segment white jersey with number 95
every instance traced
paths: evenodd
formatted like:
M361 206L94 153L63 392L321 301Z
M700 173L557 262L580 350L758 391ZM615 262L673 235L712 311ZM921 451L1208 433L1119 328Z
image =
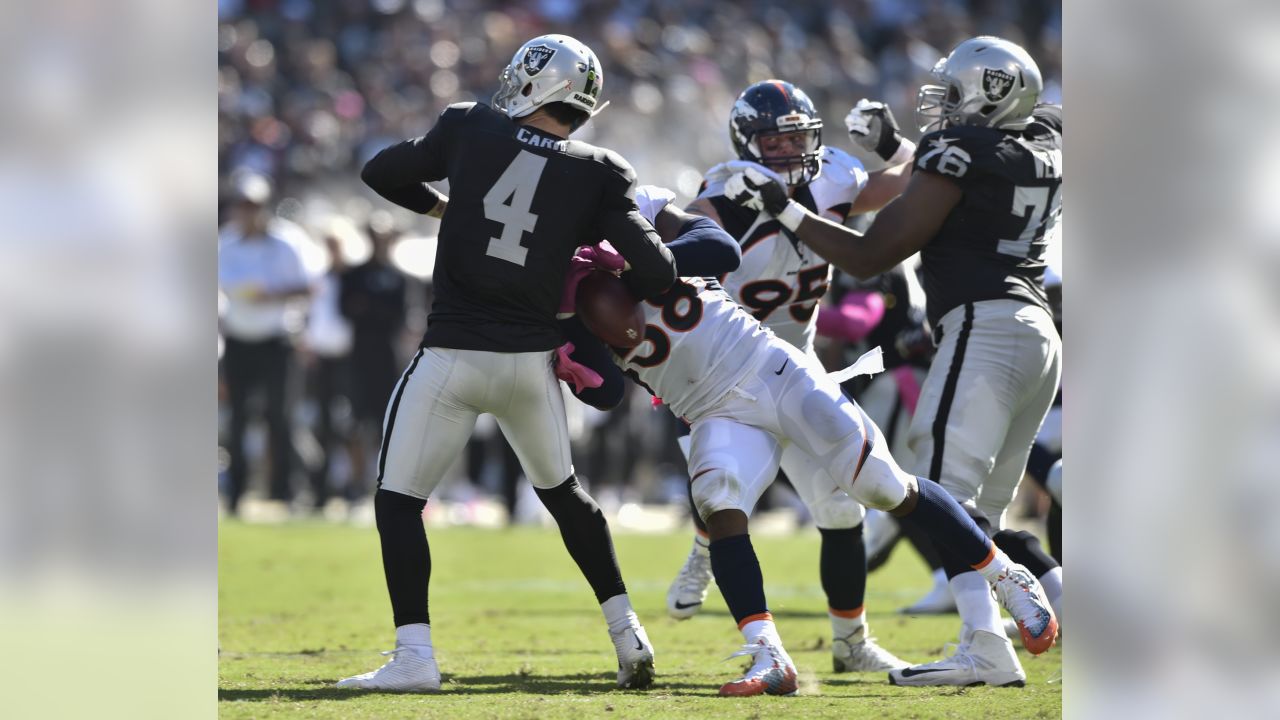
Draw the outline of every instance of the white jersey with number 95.
M722 280L731 297L782 339L805 351L810 351L815 337L817 306L829 287L831 269L827 262L783 228L776 218L763 211L752 211L735 205L724 196L724 178L709 174L706 186L698 197L710 200L719 213L721 224L742 246L742 262L740 267ZM828 146L822 150L822 173L809 184L795 190L793 198L811 211L836 223L844 224L857 197L868 181L868 174L858 159L838 149Z

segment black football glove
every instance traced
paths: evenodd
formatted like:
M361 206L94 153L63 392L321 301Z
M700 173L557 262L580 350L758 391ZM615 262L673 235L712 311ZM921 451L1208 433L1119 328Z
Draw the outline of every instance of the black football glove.
M896 121L890 109L885 103L861 99L851 110L845 119L847 129L852 139L859 147L874 153L886 162L890 161L901 146L903 139Z
M757 164L743 161L738 161L742 164L729 176L724 185L724 196L744 207L758 211L762 210L774 216L779 215L787 206L789 200L786 188L778 175Z

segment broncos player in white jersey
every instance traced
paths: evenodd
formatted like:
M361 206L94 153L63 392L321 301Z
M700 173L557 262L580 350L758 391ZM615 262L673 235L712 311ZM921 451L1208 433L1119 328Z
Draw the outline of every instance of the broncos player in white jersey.
M752 656L753 664L744 676L721 686L720 695L794 694L798 688L796 668L786 652L766 603L761 572L748 532L748 516L787 455L824 494L847 494L857 501L927 529L932 539L982 574L1020 625L1025 646L1035 654L1052 646L1058 628L1052 610L1034 576L1006 556L938 483L905 473L894 460L880 431L811 355L778 338L728 296L711 276L731 271L739 264L737 245L707 219L673 211L644 186L636 192L642 213L651 218L675 259L680 277L665 293L641 303L646 321L644 340L635 348L614 350L612 369L574 351L572 358L603 375L622 372L657 396L691 426L690 471L693 500L709 531L711 572L747 644L739 654ZM602 346L597 339L565 332L578 349Z
M740 160L719 164L708 171L702 191L687 210L714 219L740 244L743 259L738 269L721 278L725 292L779 338L813 357L818 303L828 289L832 273L830 265L769 213L742 207L725 196L725 181L744 165L768 166L772 177L786 186L791 197L808 209L836 223L883 206L905 188L913 147L908 144L882 157L888 167L870 174L858 159L821 141L822 122L808 96L792 83L769 79L747 87L736 100L729 117L730 136ZM865 510L849 496L812 477L794 452L782 456L781 467L812 515L821 536L820 579L826 597L832 632L833 669L837 672L887 671L909 665L877 645L869 636L864 603L867 573L862 523ZM694 511L697 529L688 558L668 590L667 605L670 616L683 620L696 614L705 599L711 579L707 532ZM853 108L847 121L851 130L868 126L866 104ZM875 140L864 133L852 133L871 153L877 151ZM681 448L688 458L689 438L681 437Z
M1061 372L1061 344L1043 286L1047 246L1060 229L1062 170L1062 108L1038 103L1043 84L1038 66L1022 47L1001 38L982 36L962 42L931 71L936 83L920 88L916 113L923 135L907 190L878 215L864 235L850 242L845 231L786 197L786 189L761 170L746 168L725 182L735 200L775 216L824 258L858 278L874 275L919 251L922 258L928 315L938 347L908 434L917 475L935 478L1014 554L1034 554L1029 541L1003 532L1004 513L1023 475L1033 441L1056 395ZM977 682L1000 683L1025 676L983 582L939 548L963 625L957 653L939 662L891 672L894 683L914 685L965 685ZM890 115L879 117L877 134L891 144L899 137ZM1050 602L1061 603L1061 574L1043 579Z

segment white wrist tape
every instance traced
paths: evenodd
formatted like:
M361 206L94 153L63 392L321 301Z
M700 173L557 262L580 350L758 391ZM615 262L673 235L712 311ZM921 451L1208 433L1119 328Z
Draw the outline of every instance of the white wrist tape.
M915 143L909 139L903 138L898 148L890 159L886 161L886 167L893 167L910 162L915 154L917 147Z
M808 214L804 207L794 200L790 200L784 209L777 217L780 223L789 230L796 232L799 226Z

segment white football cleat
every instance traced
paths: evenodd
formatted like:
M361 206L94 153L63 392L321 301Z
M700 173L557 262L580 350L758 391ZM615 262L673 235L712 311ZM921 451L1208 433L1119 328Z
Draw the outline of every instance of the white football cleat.
M867 638L865 625L845 638L834 638L832 642L833 672L882 672L909 667L910 663L902 660L878 645L873 638Z
M626 628L618 633L610 633L618 658L617 687L629 689L645 689L652 685L655 677L653 648L643 627L637 624Z
M934 662L891 671L888 673L890 684L902 686L963 686L990 685L1000 687L1024 687L1026 679L1012 644L1008 639L984 630L970 630L967 626L962 632L962 641L958 646L948 644L955 650L950 655Z
M779 642L772 642L762 634L729 657L753 656L753 664L743 677L725 684L719 690L720 696L751 696L763 694L778 695L795 695L798 690L797 672L794 663Z
M918 615L946 614L957 612L957 607L945 575L940 582L936 579L931 590L924 596L911 605L898 610L901 614Z
M377 670L340 680L336 683L336 687L372 690L410 692L434 692L440 689L441 679L435 658L431 655L423 655L407 646L400 646L394 650L381 653L392 658Z
M996 596L1000 603L1012 616L1019 628L1024 647L1033 654L1039 654L1048 650L1055 643L1058 627L1056 618L1042 586L1032 573L1021 565L1013 564L992 583Z
M692 617L699 611L708 595L709 587L713 580L709 552L695 541L694 547L667 592L667 609L670 617L681 620Z

